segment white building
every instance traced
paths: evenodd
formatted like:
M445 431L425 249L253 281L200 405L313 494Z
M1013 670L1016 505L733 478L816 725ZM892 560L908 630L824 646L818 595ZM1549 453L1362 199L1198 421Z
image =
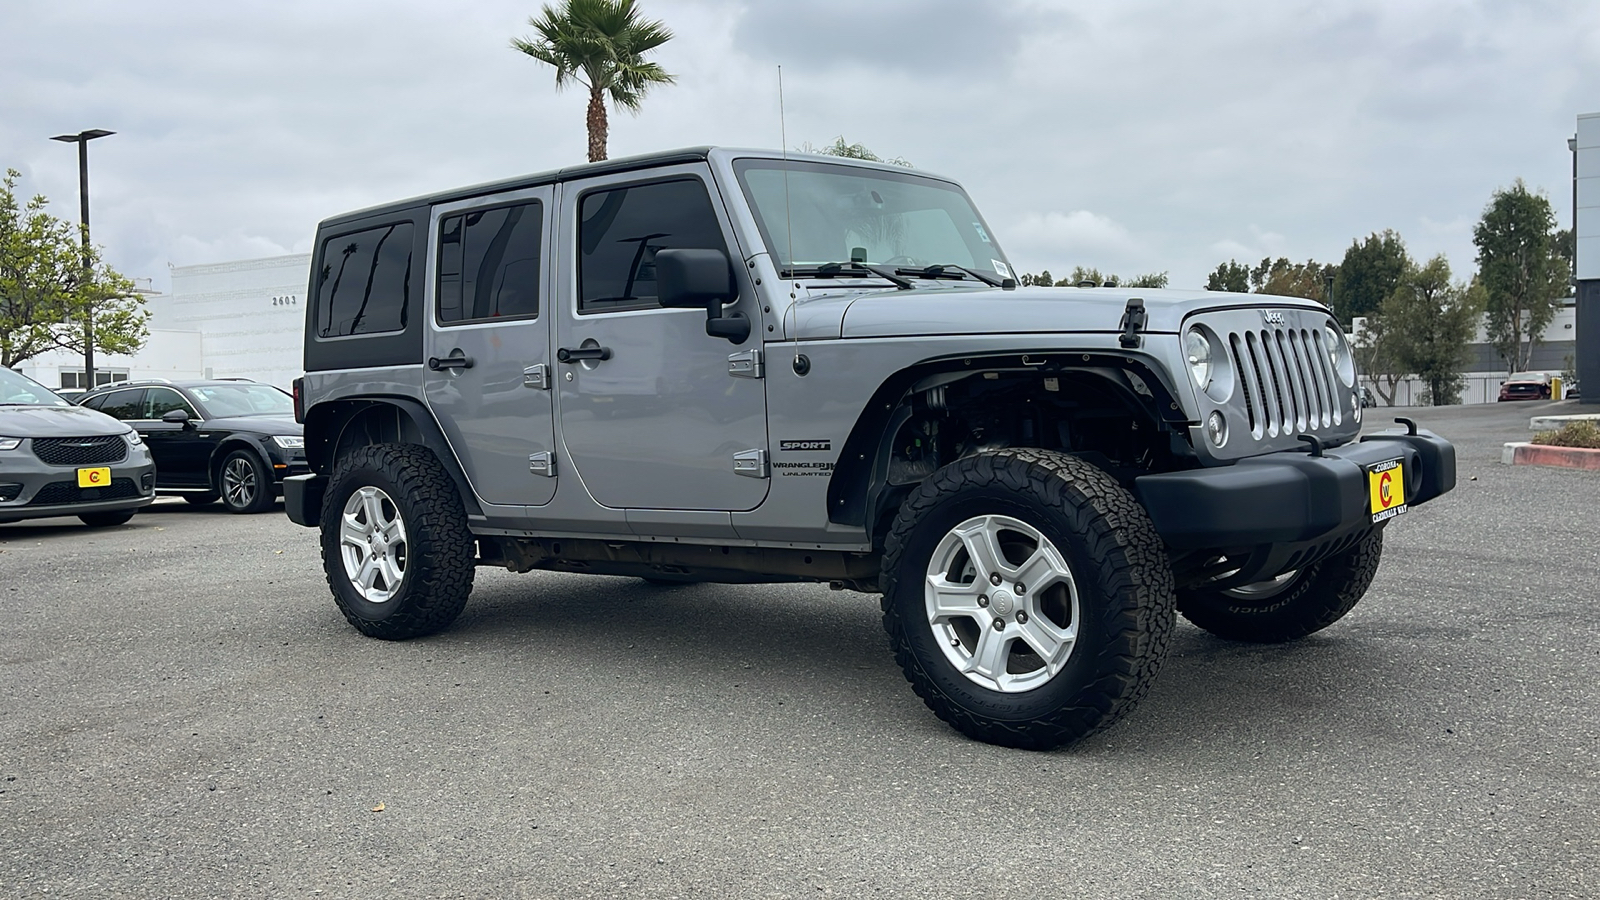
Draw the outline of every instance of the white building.
M198 377L229 377L248 378L288 388L301 371L303 356L302 342L310 261L309 253L172 268L172 293L148 300L152 337L158 332L199 333Z
M310 254L297 254L267 258L171 268L172 292L167 294L141 289L150 315L148 343L132 356L101 354L96 355L96 383L148 379L247 378L287 388L301 373L306 290L309 274ZM51 352L21 362L17 370L50 387L85 387L83 357L77 353Z

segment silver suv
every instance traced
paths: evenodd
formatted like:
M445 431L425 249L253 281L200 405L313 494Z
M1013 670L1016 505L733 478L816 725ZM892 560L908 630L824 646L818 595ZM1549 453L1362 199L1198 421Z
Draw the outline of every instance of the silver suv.
M312 474L285 480L288 516L321 530L324 566L335 600L353 626L377 638L404 639L445 629L464 607L477 565L631 576L658 582L816 582L881 595L884 623L905 675L935 714L973 738L1021 748L1059 747L1108 726L1145 695L1169 647L1176 611L1217 636L1248 641L1289 641L1326 627L1349 611L1372 581L1389 521L1454 487L1453 446L1413 426L1356 441L1362 414L1352 353L1325 307L1299 299L1190 291L1018 287L1004 251L959 184L917 171L832 158L704 148L592 164L414 199L325 220L318 229L297 408Z

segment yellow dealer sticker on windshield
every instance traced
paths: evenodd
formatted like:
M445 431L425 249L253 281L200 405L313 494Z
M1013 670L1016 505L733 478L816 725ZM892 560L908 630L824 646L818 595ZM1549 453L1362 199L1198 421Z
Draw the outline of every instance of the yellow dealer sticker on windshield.
M1400 460L1396 459L1374 465L1368 471L1370 503L1373 524L1379 523L1404 513L1407 511L1403 478L1403 468Z

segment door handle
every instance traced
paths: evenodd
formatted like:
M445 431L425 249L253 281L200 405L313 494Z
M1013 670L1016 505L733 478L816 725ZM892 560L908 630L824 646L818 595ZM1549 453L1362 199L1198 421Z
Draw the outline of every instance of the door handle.
M608 360L612 358L612 350L608 347L592 346L573 349L565 348L557 348L557 358L560 362L567 363L584 360Z
M434 372L453 368L467 369L473 367L473 360L469 356L461 355L455 354L445 357L430 357L427 361L427 367Z

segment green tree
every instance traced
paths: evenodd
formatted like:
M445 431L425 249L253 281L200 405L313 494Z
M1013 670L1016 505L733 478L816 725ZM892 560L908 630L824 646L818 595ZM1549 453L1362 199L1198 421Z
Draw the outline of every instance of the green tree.
M559 9L546 4L539 15L528 20L539 36L512 39L511 47L553 67L558 90L574 80L589 90L587 113L588 157L591 162L607 159L608 122L605 101L607 96L617 108L637 114L646 93L655 85L672 83L675 79L658 64L644 60L645 54L660 47L674 36L660 21L640 19L635 0L564 0Z
M84 321L92 312L96 352L132 353L142 346L148 334L143 299L135 293L131 281L104 264L92 246L85 261L77 228L47 213L47 199L38 195L21 205L14 190L20 173L9 169L0 185L0 366L9 367L50 350L85 351Z
M1103 275L1097 268L1086 268L1082 266L1075 266L1069 276L1057 283L1064 286L1075 286L1086 283L1092 283L1099 286L1118 286L1119 280L1117 276L1109 273Z
M1019 279L1019 284L1023 286L1054 286L1055 282L1053 280L1050 272L1046 269L1037 275L1027 274L1023 274Z
M1441 253L1422 267L1409 263L1390 296L1383 301L1377 316L1391 341L1387 349L1394 363L1390 368L1416 375L1424 385L1423 403L1437 406L1458 403L1464 381L1462 370L1481 310L1483 292L1480 286L1452 282L1449 263Z
M1253 291L1257 293L1304 298L1327 303L1327 285L1334 278L1335 267L1310 260L1302 264L1292 263L1286 258L1273 259L1265 258L1249 272L1249 280Z
M1511 187L1495 191L1473 235L1480 275L1487 294L1487 330L1489 339L1506 363L1508 372L1525 369L1545 327L1554 315L1556 299L1563 294L1570 275L1570 266L1561 256L1554 232L1555 216L1548 198L1529 191L1520 178Z
M1348 322L1356 317L1373 315L1393 292L1412 262L1401 237L1392 230L1371 233L1366 239L1352 242L1337 270L1334 281L1331 307L1340 322Z
M1250 287L1250 268L1236 261L1232 260L1221 264L1209 275L1205 286L1207 290L1246 293Z
M1168 273L1164 271L1157 273L1146 273L1120 282L1123 286L1135 288L1164 289L1169 286L1170 280Z
M1380 311L1376 311L1358 323L1352 348L1359 372L1368 377L1378 396L1386 406L1394 406L1398 385L1407 373L1395 350L1398 342Z
M848 143L841 134L833 143L823 147L817 147L807 142L800 148L804 152L866 161L879 162L911 168L911 163L902 157L882 158L861 143Z

